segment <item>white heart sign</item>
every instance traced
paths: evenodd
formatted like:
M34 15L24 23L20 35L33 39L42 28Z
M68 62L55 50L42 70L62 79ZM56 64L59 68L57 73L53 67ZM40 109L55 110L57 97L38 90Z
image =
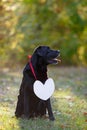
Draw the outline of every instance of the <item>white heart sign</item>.
M45 82L44 85L41 81L37 80L35 81L33 87L35 95L39 98L43 100L45 100L49 99L52 95L55 89L55 87L54 82L52 78L48 78Z

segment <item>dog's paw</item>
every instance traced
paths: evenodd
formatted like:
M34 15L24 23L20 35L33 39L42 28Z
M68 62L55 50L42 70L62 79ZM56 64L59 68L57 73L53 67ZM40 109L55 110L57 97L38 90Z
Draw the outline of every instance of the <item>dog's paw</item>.
M21 117L23 119L29 120L29 116L27 116L23 114Z
M48 118L52 121L56 120L55 119L54 116Z

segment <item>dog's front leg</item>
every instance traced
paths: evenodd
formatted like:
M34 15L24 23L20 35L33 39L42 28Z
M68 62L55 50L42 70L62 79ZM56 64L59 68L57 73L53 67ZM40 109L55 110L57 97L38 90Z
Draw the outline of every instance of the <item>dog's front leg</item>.
M29 119L30 115L29 110L29 96L26 90L25 89L24 96L24 117L28 119Z
M53 115L52 109L50 101L50 97L46 102L46 106L48 111L49 117L50 120L54 121L55 119Z

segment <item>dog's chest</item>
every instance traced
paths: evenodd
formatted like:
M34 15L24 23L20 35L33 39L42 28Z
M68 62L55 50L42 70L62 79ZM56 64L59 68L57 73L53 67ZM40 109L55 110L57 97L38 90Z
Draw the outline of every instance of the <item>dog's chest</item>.
M44 83L47 79L47 72L39 71L37 71L37 79Z

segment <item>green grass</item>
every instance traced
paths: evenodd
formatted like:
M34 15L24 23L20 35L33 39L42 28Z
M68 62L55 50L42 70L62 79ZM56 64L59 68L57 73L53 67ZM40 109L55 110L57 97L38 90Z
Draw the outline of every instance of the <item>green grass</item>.
M16 105L18 92L20 86L22 75L22 74L20 71L16 72L12 72L4 70L3 69L0 73L0 130L87 130L87 69L85 68L59 68L55 67L57 68L49 68L48 71L48 75L54 79L55 83L56 89L51 99L53 110L56 120L53 122L48 119L44 119L38 118L32 120L17 119L14 117L14 113Z

